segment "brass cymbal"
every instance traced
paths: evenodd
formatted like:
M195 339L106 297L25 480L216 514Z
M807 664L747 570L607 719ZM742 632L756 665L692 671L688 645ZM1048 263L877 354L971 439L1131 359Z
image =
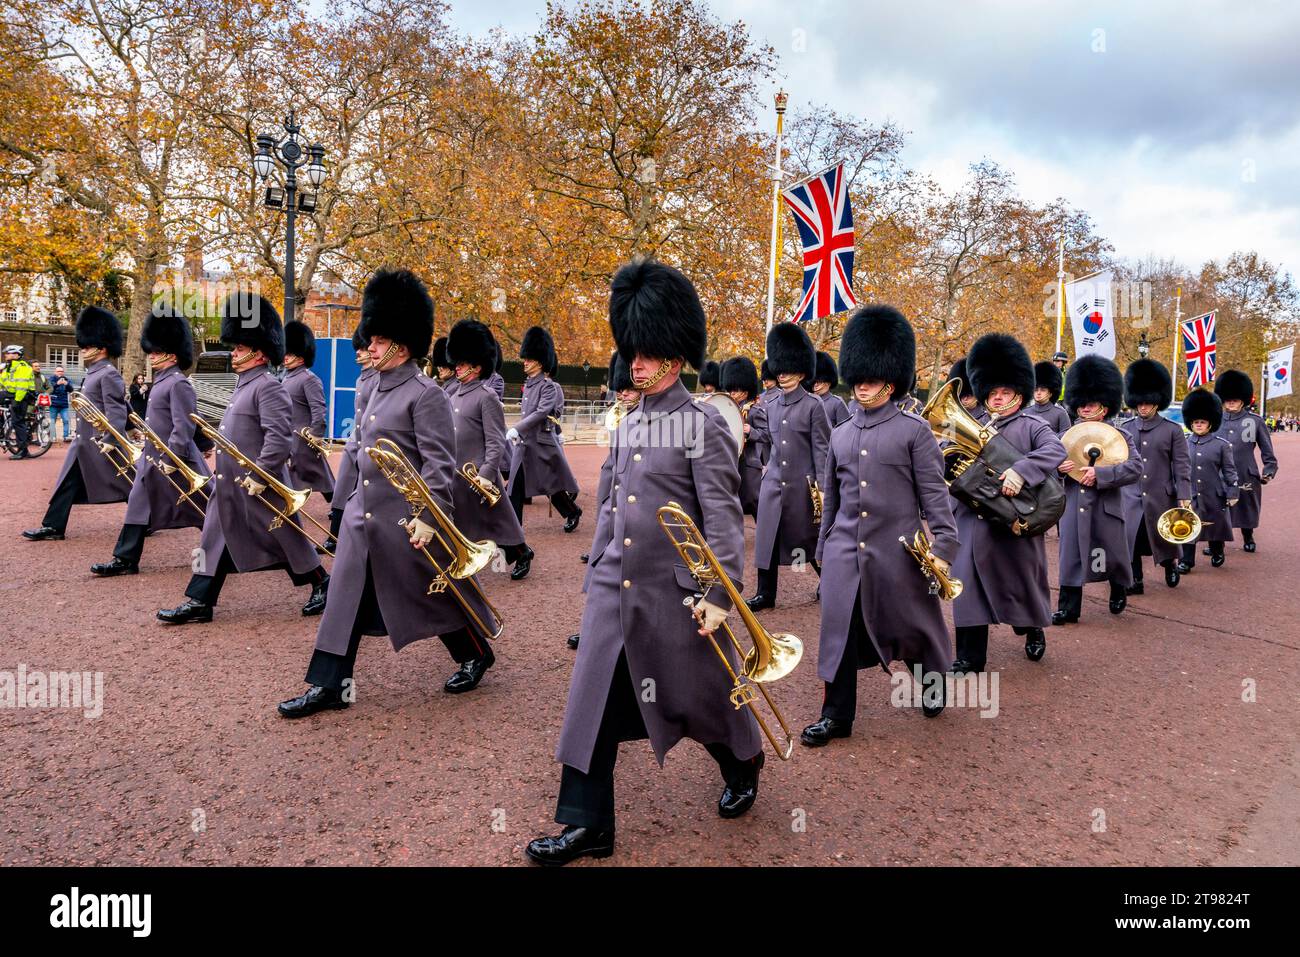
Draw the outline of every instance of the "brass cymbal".
M1111 466L1125 462L1129 456L1128 443L1119 429L1102 422L1080 422L1069 429L1060 437L1068 458L1080 468ZM1094 461L1091 454L1094 450L1098 453ZM1070 472L1071 477L1077 477L1077 472Z

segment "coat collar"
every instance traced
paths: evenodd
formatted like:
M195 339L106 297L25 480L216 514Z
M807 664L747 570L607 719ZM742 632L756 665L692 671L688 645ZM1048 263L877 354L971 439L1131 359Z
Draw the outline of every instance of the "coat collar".
M237 373L237 380L236 389L237 389L264 376L270 376L269 365L263 364Z
M783 405L788 406L792 406L803 400L803 398L812 395L800 385L788 393L784 392L780 392L780 400Z
M467 383L461 383L457 391L457 396L465 396L477 389L486 387L486 380L479 378Z
M86 375L98 373L104 371L111 363L110 359L105 358L96 361L86 368Z
M1144 419L1139 415L1134 416L1138 429L1144 432L1155 428L1162 422L1167 420L1157 412L1149 419Z
M393 370L380 370L378 387L379 391L389 391L405 383L418 373L418 368L413 360L409 360Z
M179 366L173 365L162 371L154 374L153 387L156 388L158 384L175 375L179 375L180 371Z
M657 394L642 397L635 409L629 414L628 421L633 422L645 419L654 420L674 412L692 401L692 396L679 379L672 386Z
M1044 403L1032 402L1028 408L1028 411L1032 413L1038 413L1046 411L1053 408L1059 408L1058 404L1048 401L1050 402Z
M306 365L302 365L286 372L285 379L297 377L298 375L310 371Z
M878 407L868 410L863 407L858 403L853 403L856 407L852 414L852 420L855 425L862 429L875 427L888 421L894 417L903 414L893 401L887 401Z

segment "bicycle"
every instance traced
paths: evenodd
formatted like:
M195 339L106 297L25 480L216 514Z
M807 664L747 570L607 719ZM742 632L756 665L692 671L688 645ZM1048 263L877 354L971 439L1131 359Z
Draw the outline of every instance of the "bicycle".
M38 394L34 403L28 407L28 442L27 455L33 458L41 456L53 446L53 430L48 416L49 396L45 394ZM2 430L4 447L11 454L17 454L19 450L16 424L14 420L12 396L6 392L0 400L0 426Z

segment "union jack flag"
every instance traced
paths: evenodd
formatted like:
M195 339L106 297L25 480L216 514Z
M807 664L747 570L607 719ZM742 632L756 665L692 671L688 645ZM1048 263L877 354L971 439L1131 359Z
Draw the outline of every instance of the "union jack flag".
M1187 366L1187 380L1189 389L1207 385L1214 380L1217 347L1216 340L1216 312L1212 312L1181 322L1181 329L1185 358Z
M806 322L854 308L857 303L852 291L855 233L843 162L783 191L782 196L794 215L803 251L804 274L802 295L790 321Z

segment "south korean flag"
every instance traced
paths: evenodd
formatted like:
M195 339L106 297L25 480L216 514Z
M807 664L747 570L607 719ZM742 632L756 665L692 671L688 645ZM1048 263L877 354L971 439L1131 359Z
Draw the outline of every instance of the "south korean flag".
M1071 318L1076 358L1088 354L1096 354L1113 360L1116 353L1116 344L1111 287L1113 273L1105 271L1065 284L1066 304Z

